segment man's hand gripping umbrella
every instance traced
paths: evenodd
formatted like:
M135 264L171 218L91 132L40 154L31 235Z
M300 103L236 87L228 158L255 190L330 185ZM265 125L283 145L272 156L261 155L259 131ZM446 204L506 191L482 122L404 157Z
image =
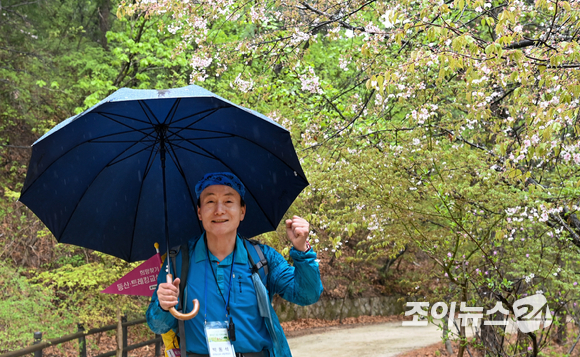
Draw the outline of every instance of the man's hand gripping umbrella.
M199 301L196 299L193 300L193 309L188 313L181 313L176 310L175 307L178 303L177 296L179 296L179 290L180 278L173 280L172 274L168 273L166 278L167 282L159 285L158 294L160 307L161 306L164 310L168 310L176 319L183 320L189 320L193 318L198 314L199 310Z

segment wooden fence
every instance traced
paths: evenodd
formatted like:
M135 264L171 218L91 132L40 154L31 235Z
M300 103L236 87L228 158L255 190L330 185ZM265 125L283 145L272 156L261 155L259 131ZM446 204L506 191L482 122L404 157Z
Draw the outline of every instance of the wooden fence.
M70 334L56 339L42 341L42 332L34 332L34 341L32 345L23 349L6 353L0 355L0 357L15 357L28 355L34 352L34 357L43 357L43 349L61 344L76 339L78 339L80 357L87 357L86 336L117 329L121 326L121 340L119 346L122 351L122 357L127 357L127 352L145 346L155 344L154 356L161 356L162 340L161 336L155 334L155 338L128 346L128 327L131 326L145 323L146 319L127 321L126 317L121 317L121 324L110 325L85 331L79 324L77 333ZM117 350L104 353L93 357L105 357L116 356Z

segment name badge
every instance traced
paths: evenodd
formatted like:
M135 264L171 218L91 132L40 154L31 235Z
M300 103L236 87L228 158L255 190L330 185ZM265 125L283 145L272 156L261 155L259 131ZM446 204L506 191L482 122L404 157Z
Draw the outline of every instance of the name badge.
M181 352L180 349L169 349L171 350L167 350L166 353L168 357L179 357L181 356Z
M235 351L233 345L232 345L228 335L228 321L206 321L204 329L210 357L235 357Z

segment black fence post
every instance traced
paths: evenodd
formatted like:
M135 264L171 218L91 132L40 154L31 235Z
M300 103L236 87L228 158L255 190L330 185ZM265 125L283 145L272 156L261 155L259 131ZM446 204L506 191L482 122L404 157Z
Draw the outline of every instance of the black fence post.
M122 347L123 351L122 353L122 357L126 357L128 356L128 352L125 350L124 350L128 345L128 327L126 326L122 326ZM127 322L127 318L126 315L123 315L121 319L122 323L126 323Z
M82 336L78 338L79 348L79 357L87 357L86 343L86 339L84 333ZM78 332L84 332L84 328L82 324L78 323L80 324L77 324Z
M161 347L161 343L162 342L159 341L155 342L155 357L157 357L161 355L161 351L160 353ZM155 333L155 337L156 339L160 337L160 335L156 334Z
M33 344L38 344L41 342L42 338L42 332L34 332L34 340ZM34 352L34 357L42 357L43 353L42 354L42 349L40 350Z

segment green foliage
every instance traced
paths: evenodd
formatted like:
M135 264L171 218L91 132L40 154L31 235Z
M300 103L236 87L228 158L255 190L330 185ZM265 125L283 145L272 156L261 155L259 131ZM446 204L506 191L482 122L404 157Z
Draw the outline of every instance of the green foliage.
M59 311L63 314L74 310L76 322L94 326L98 326L113 323L117 309L128 314L142 315L149 299L144 297L104 294L100 292L140 264L123 262L116 258L97 252L90 253L96 261L86 262L84 256L77 253L61 257L56 263L52 265L52 269L41 272L32 278L31 281L41 286L48 287L60 297L57 303ZM76 248L59 245L62 249L74 252Z
M577 282L580 224L577 214L580 195L578 121L580 47L577 42L579 3L538 1L534 3L491 1L406 1L368 3L324 1L316 2L250 3L200 2L194 6L182 1L150 2L120 2L116 21L102 2L33 3L16 8L16 1L2 1L7 13L0 26L6 35L0 40L0 152L4 169L0 190L1 245L16 264L44 267L34 280L50 288L60 309L73 309L85 322L109 314L107 303L138 310L138 300L100 296L97 292L131 267L102 255L56 246L52 258L38 259L28 247L53 245L40 223L14 201L24 176L26 156L2 145L28 144L58 122L97 103L118 87L167 88L194 82L234 102L262 112L289 129L311 183L287 214L305 215L312 225L312 243L325 264L368 280L378 271L385 277L391 260L407 248L429 259L434 269L409 270L398 277L399 288L414 299L460 301L489 308L499 296L510 304L519 297L542 290L553 310L566 308L572 314L579 293ZM283 226L262 239L287 255ZM336 280L351 294L361 294L361 283L340 276ZM525 345L506 346L513 351Z
M0 351L5 352L28 346L32 339L33 332L43 331L43 338L54 338L59 337L67 332L71 332L71 327L78 321L73 309L69 314L61 315L55 305L57 298L53 290L33 284L23 275L23 270L15 270L2 264L0 268L0 285L1 289L0 298L0 340L2 344Z
M3 352L25 347L30 344L33 332L42 331L45 339L55 338L74 332L78 323L91 327L97 327L114 323L117 309L133 318L143 316L145 308L149 299L144 297L103 294L99 292L138 265L136 264L119 264L118 259L98 254L101 261L81 265L79 255L73 255L69 262L57 268L34 275L36 271L15 270L7 266L0 267L0 284L2 291L0 298L0 337ZM67 260L60 258L61 263ZM32 279L25 277L32 275ZM79 265L74 267L71 263Z

